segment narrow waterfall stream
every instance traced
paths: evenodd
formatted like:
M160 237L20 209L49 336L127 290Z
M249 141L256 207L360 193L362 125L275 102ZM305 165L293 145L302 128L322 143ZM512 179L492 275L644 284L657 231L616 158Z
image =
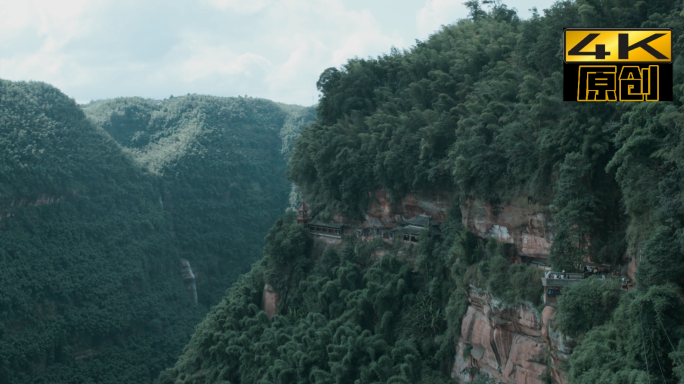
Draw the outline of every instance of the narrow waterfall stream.
M184 259L181 259L181 264L182 262L184 268L183 271L183 279L186 285L186 288L192 293L195 304L199 303L198 302L197 291L194 273L188 260Z

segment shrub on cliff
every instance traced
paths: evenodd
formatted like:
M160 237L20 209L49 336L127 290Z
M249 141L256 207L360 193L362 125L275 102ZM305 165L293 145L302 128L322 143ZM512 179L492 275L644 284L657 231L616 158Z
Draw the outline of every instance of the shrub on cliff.
M459 277L466 286L472 285L478 288L487 290L493 297L509 305L513 305L523 302L528 303L535 307L539 306L542 300L543 288L540 283L540 279L543 275L542 271L535 267L529 267L524 264L514 264L511 259L507 259L503 255L504 246L494 238L489 238L484 249L477 240L471 243L464 243L463 239L469 237L461 233L457 242L459 254L465 254L478 255L479 261L471 266ZM461 232L466 232L474 236L469 230L465 229Z
M672 352L669 356L671 360L673 360L675 366L674 370L676 375L678 376L680 381L679 384L684 384L684 342L684 338L682 338L679 343L678 349Z
M305 256L305 251L310 240L306 229L295 221L295 212L289 211L285 216L278 219L270 230L265 239L266 243L263 262L266 267L265 281L272 285L276 290L281 291L288 286L287 280L292 279L296 280L301 279L303 274L311 268L312 261Z
M558 311L555 323L562 332L573 338L578 338L593 328L602 325L610 319L613 311L618 305L621 296L620 283L617 279L601 280L595 277L582 280L576 284L563 288L563 294L558 297Z
M542 299L543 289L540 284L540 279L543 275L542 271L535 267L529 267L523 264L513 264L498 254L491 261L491 273L487 283L487 287L492 295L508 304L514 304L522 302L529 303L536 307L540 304Z
M663 383L663 377L666 383L674 382L673 371L678 358L672 347L684 339L684 302L679 295L678 288L670 284L662 286L654 286L644 293L630 292L622 295L619 304L610 317L609 321L586 332L586 336L574 351L570 360L569 382L581 384L631 384L651 382ZM605 317L594 312L594 318L587 321ZM576 318L582 318L577 313ZM577 327L584 329L578 323ZM679 358L683 357L680 352Z
M647 242L644 247L643 258L636 273L636 278L639 283L639 288L642 289L667 281L674 282L684 287L684 249L682 241L684 238L681 233L681 229L675 228L671 226L660 226L654 230L654 234Z
M471 382L474 384L500 384L501 382L493 378L487 376L483 374L478 374L480 375L477 375L474 381Z

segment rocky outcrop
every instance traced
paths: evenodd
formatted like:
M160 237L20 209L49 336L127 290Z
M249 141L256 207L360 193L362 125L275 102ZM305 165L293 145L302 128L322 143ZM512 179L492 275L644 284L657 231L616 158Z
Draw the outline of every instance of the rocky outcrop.
M479 200L467 200L460 205L463 225L481 237L493 237L504 243L514 244L518 255L541 259L548 258L554 235L554 224L551 212L547 206L533 203L526 197L518 197L506 205L495 205ZM409 194L405 197L392 202L388 193L380 188L371 194L365 219L359 226L369 228L396 228L403 220L413 218L420 214L430 215L436 222L442 222L448 217L448 213L453 197L452 193L436 192L429 194ZM333 221L351 224L348 219L338 216Z
M419 194L413 193L392 202L389 193L382 189L379 189L370 194L370 199L369 204L366 210L365 219L362 223L357 225L361 227L374 228L395 228L406 219L413 218L420 214L425 214L429 215L436 221L441 222L448 217L447 213L452 199L452 195L447 193ZM333 221L348 224L352 224L353 219L348 217L336 216Z
M552 214L548 207L537 204L532 204L526 197L521 197L502 207L478 200L468 200L461 204L461 209L463 224L481 237L493 237L504 243L514 244L518 254L534 258L548 258L554 234Z
M40 206L58 203L64 200L64 196L54 196L43 194L33 198L21 197L23 198L13 198L0 195L0 220L14 216L13 210L24 207L33 206Z
M276 310L280 303L280 299L279 295L273 288L269 283L264 286L263 297L264 309L267 314L269 318L276 314Z
M505 307L486 293L474 289L471 292L469 308L462 321L461 334L456 343L456 352L451 377L461 382L471 382L478 373L487 375L505 383L518 384L544 384L543 376L550 375L556 382L563 384L567 382L563 373L555 368L558 362L567 359L571 351L564 342L566 338L550 326L556 310L547 306L541 315L535 309L523 304L513 307Z
M366 218L365 222L371 225L379 226L385 224L392 225L401 222L404 218L409 219L421 214L426 214L431 216L436 221L441 222L446 219L452 196L445 193L421 194L410 194L391 203L389 193L383 190L377 190L372 194L370 204L366 214Z

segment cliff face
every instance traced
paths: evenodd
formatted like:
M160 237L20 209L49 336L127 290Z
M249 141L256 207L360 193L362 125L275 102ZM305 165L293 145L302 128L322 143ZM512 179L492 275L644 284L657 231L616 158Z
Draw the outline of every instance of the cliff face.
M404 218L409 219L421 214L426 214L431 215L433 219L440 222L447 218L447 213L451 200L451 195L443 193L437 193L429 195L425 195L409 194L405 197L391 203L389 194L383 190L378 190L373 193L365 218L364 226L388 226L393 227Z
M462 323L460 338L456 342L456 352L451 377L464 383L475 379L476 373L484 373L505 383L526 384L544 384L543 376L549 375L558 383L563 384L567 382L565 375L556 368L559 362L567 359L571 351L564 343L566 338L550 326L556 310L547 306L541 316L532 308L523 304L512 308L500 307L498 302L485 293L473 290L469 299L470 305Z
M472 230L480 237L493 237L504 243L515 244L516 251L523 256L546 259L549 255L554 233L554 224L551 213L547 207L530 203L525 197L521 197L504 206L497 206L478 200L469 200L461 205L461 210L464 226Z
M46 194L42 194L35 198L19 198L3 199L2 193L0 196L0 204L2 204L0 210L0 221L4 217L6 218L14 216L13 210L19 208L27 206L33 206L37 207L39 206L58 203L64 200L64 196L59 196L59 197Z
M540 316L534 308L524 305L513 308L501 308L497 301L486 294L474 290L471 294L469 308L463 320L460 338L455 341L457 349L451 377L465 383L471 381L479 371L506 383L525 384L542 384L544 375L549 375L560 384L566 383L565 374L556 368L558 363L567 359L571 351L563 342L565 337L550 326L556 310L548 306ZM505 205L499 206L478 200L467 200L460 205L463 225L482 238L493 237L502 242L514 245L517 255L533 260L544 261L548 258L554 235L554 222L549 207L531 203L526 197L520 197ZM410 219L419 214L426 214L440 222L447 219L452 196L444 193L425 195L410 194L392 203L386 191L379 190L374 193L362 226L372 228L394 228L403 218ZM470 349L470 354L464 358L465 348Z
M518 384L542 384L547 374L559 384L566 384L565 374L556 367L570 356L571 350L564 344L566 338L550 326L556 311L551 307L546 307L541 315L530 306L505 307L486 293L473 288L469 299L470 305L462 322L461 335L456 342L456 351L451 377L461 382L468 382L474 379L477 373L484 373L505 383ZM531 260L544 261L548 258L554 235L554 222L549 207L531 203L526 197L520 197L505 205L495 205L479 200L467 200L460 205L463 225L482 238L493 237L504 243L514 245L517 255ZM359 226L367 228L394 228L405 219L409 219L421 214L429 215L440 223L447 218L453 195L438 192L431 194L411 194L392 202L388 193L379 189L372 194L365 219ZM266 289L264 296L264 302L267 313L273 300L269 302ZM337 217L335 221L345 222L345 218Z
M277 307L280 303L280 295L276 292L275 292L273 288L270 284L265 284L263 292L263 298L262 298L264 306L264 310L267 314L269 318L276 314Z
M493 237L504 243L514 244L518 255L542 260L548 258L554 235L554 224L551 213L547 207L529 202L526 197L518 197L506 205L498 206L479 200L466 200L460 207L463 225L481 237ZM365 219L361 226L371 228L395 228L404 218L409 219L421 214L431 215L434 220L441 222L447 218L452 198L451 194L440 192L429 194L409 194L405 197L391 203L389 193L383 190L377 190L372 194ZM335 221L345 221L342 217Z

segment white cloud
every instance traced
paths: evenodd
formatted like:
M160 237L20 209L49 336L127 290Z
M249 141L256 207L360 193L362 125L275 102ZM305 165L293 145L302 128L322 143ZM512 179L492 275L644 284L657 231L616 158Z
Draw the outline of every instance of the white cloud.
M193 54L176 66L177 74L186 82L190 82L217 74L224 75L249 75L255 68L266 70L273 66L269 60L262 56L248 52L241 54L237 54L231 51L229 47L198 47Z
M3 12L3 21L0 25L0 47L5 51L10 47L20 46L22 52L13 53L9 52L0 52L0 77L16 80L49 80L60 85L81 83L83 74L73 70L76 65L62 50L73 39L90 33L93 25L92 15L102 7L105 1L73 0L68 4L46 0L28 0L24 1L0 0L0 8ZM22 47L28 35L35 44L33 51Z
M248 14L257 12L261 10L269 5L274 1L271 0L202 0L203 2L211 5L222 10L230 10L241 13L246 13Z
M12 80L37 80L51 83L78 101L123 96L164 98L172 94L196 93L231 96L247 94L289 103L312 104L318 94L315 85L321 72L328 67L338 67L353 57L373 57L389 52L391 47L408 48L416 38L423 39L441 26L467 16L467 9L461 4L464 0L427 0L421 10L419 4L408 7L390 0L258 0L39 0L0 0L3 19L0 23L0 78ZM516 0L520 3L533 0Z
M327 67L341 65L353 56L368 57L387 52L392 45L401 46L405 40L383 31L378 21L368 9L350 11L342 0L255 0L249 1L227 0L202 0L205 6L184 0L156 0L140 3L130 0L93 2L85 0L75 0L69 3L32 0L23 3L0 0L0 9L11 9L13 24L0 24L0 48L7 35L26 42L30 35L36 36L37 48L23 53L16 43L15 50L0 51L0 77L15 80L39 80L52 83L79 100L130 95L158 98L190 92L224 95L251 94L286 102L310 104L318 93L315 87L319 74Z
M356 56L361 57L375 56L388 51L394 45L401 46L405 43L402 38L385 33L372 13L367 10L356 11L347 9L342 1L338 0L309 1L292 0L280 2L267 10L268 23L273 29L272 34L279 37L275 40L274 49L282 49L288 52L287 59L274 67L267 78L271 89L296 89L307 85L311 90L308 97L316 96L315 85L319 75L324 69L332 66L337 67L343 64L349 59ZM290 33L278 34L277 29L284 29Z
M0 70L3 74L13 78L21 78L26 80L58 76L62 71L64 64L64 57L61 55L50 54L42 51L32 54L12 57L7 59L0 59Z
M0 37L7 38L17 37L17 33L29 29L41 36L45 36L45 43L43 47L45 51L54 52L60 48L73 37L85 34L92 25L92 21L87 15L94 12L106 2L104 1L72 0L67 3L50 0L26 0L22 1L6 0L0 0L0 8L3 12L3 20L0 24Z
M418 32L425 37L439 29L441 25L445 25L450 24L459 19L467 18L469 11L463 4L464 0L427 0L425 6L420 10L416 16L417 26Z
M260 67L268 71L262 79L264 87L259 87L256 82L249 94L259 97L266 97L281 101L295 100L300 103L309 104L316 100L318 94L315 84L321 72L327 67L343 65L349 58L356 56L362 57L375 56L383 52L388 52L391 45L403 45L403 39L384 34L377 20L368 10L356 11L347 9L343 1L337 0L307 1L299 0L284 0L270 6L259 15L262 20L260 27L262 36L269 39L261 44L270 48L270 56L266 55L273 64L270 68Z

